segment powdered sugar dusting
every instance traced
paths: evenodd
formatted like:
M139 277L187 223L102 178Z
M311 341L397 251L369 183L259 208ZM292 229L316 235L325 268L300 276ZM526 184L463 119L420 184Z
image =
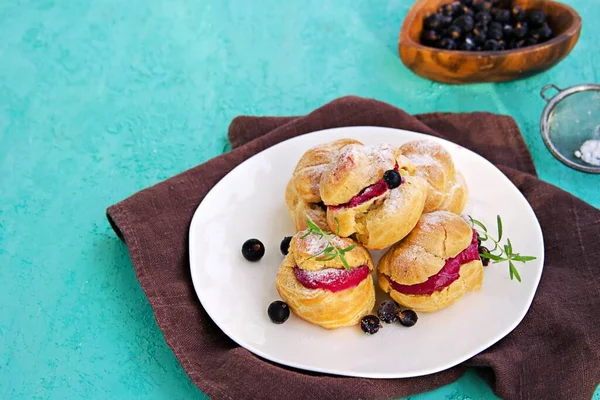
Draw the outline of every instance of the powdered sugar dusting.
M340 238L334 235L322 236L315 234L311 234L302 239L304 249L308 254L315 255L319 254L325 250L325 248L329 246L328 237L335 246L339 248L344 248L348 245Z
M367 169L367 175L374 176L378 174L381 169L385 170L392 169L396 163L394 151L394 148L386 144L379 144L377 145L350 145L343 148L333 162L329 166L330 169L336 169L344 165L360 163L360 169Z
M443 222L446 218L445 212L435 212L424 215L419 222L419 226L422 231L428 232L432 232L436 226Z
M405 200L404 192L401 188L403 187L401 186L397 188L390 191L389 197L385 200L384 205L384 209L389 213L396 213L399 207L404 204Z
M329 285L334 283L338 281L344 277L347 273L344 268L327 268L322 270L312 271L305 273L305 277L306 281L304 283L311 286L324 285Z

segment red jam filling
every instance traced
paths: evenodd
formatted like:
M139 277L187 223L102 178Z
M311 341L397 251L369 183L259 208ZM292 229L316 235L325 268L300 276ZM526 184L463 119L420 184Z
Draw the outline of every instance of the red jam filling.
M311 289L321 289L328 290L332 292L337 292L357 286L361 282L369 276L369 267L364 265L358 267L352 268L348 270L344 269L331 268L315 271L310 271L304 270L298 267L294 267L294 273L298 281L305 287Z
M389 189L387 184L382 178L377 182L369 186L362 190L359 194L352 197L350 201L346 203L334 206L327 206L333 210L344 208L352 208L364 203L374 198L382 195ZM399 168L397 163L394 168L397 172Z
M460 277L459 273L461 265L468 263L468 262L480 259L478 249L477 235L474 230L471 244L454 258L447 259L443 268L436 274L430 277L425 282L413 285L403 285L395 282L390 279L390 284L393 289L404 294L421 295L428 295L445 288Z

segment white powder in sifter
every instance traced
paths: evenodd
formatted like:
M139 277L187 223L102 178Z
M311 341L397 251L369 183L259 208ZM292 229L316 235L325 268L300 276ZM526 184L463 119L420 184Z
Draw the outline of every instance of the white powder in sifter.
M575 151L575 156L580 159L589 164L596 166L600 166L600 140L591 139L584 142L581 146L579 150Z

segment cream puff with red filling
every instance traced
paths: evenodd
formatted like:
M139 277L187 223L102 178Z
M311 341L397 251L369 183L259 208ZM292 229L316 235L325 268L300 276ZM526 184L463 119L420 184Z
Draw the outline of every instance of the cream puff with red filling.
M427 184L424 179L414 176L415 170L414 165L395 147L387 145L372 145L352 144L341 149L322 174L320 182L320 196L327 209L327 222L331 230L343 237L352 237L369 249L383 249L401 240L413 229L423 211L427 192Z
M374 268L373 262L368 250L348 238L341 238L329 233L323 236L305 231L301 231L292 238L287 255L279 268L276 280L276 287L283 300L287 303L294 314L309 322L327 329L334 329L358 324L362 318L370 313L375 303L375 295L374 284L371 273ZM326 248L345 249L344 256L347 267L339 256L331 257L324 254Z
M428 312L439 310L452 304L467 292L480 290L483 279L483 267L478 250L477 235L468 223L461 217L448 211L437 211L422 215L412 232L404 239L388 250L380 260L377 269L379 286L400 304L415 311Z
M323 203L320 194L320 188L319 184L323 173L327 166L337 153L346 146L352 144L362 144L354 139L341 139L335 141L318 145L305 152L298 162L294 170L292 177L288 183L285 193L285 199L287 207L294 224L297 232L307 227L305 221L308 217L316 224L323 229L328 229L326 214L326 208Z

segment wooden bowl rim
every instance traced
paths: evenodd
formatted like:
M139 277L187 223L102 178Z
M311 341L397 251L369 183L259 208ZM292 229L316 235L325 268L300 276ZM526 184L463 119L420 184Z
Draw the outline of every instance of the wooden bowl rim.
M557 1L551 0L549 1L559 5L574 18L573 24L562 34L553 38L549 41L520 49L514 49L498 51L484 51L472 52L461 50L452 50L440 49L423 45L419 42L415 42L408 34L409 27L413 24L416 17L416 12L424 5L426 0L418 0L410 9L402 25L399 40L399 47L408 47L438 53L468 57L473 58L497 58L517 54L525 54L532 53L538 50L554 46L568 40L572 37L580 32L582 24L582 19L575 9L568 5Z

